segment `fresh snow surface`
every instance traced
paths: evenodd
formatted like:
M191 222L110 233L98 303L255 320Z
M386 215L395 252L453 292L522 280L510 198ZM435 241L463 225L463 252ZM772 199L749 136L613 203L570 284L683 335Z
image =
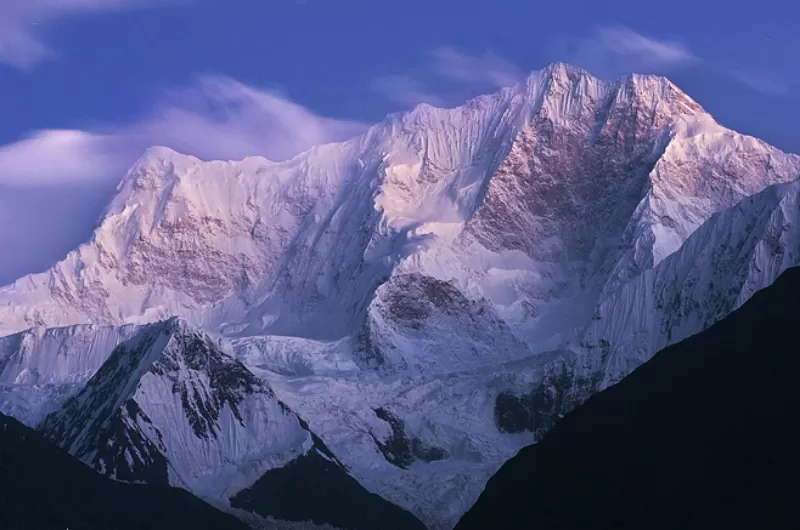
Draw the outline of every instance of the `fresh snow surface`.
M236 162L206 162L159 147L148 150L125 176L92 238L46 272L26 276L0 290L0 351L0 409L34 425L79 394L116 347L142 332L140 326L177 316L217 337L322 439L365 487L411 511L433 529L450 529L502 463L535 437L531 432L509 433L497 428L497 395L542 392L574 404L621 378L661 348L708 327L798 261L797 196L800 158L723 127L666 78L636 75L605 83L576 68L556 63L515 86L447 110L423 105L407 113L393 115L348 142L319 146L284 163L252 158ZM181 419L182 405L166 380L148 372L135 383L134 400L160 425L177 425L162 432L172 480L200 494L223 499L258 474L235 463L210 476L212 467L253 458L255 436L278 454L305 436L292 428L267 432L244 428L221 413L231 430L212 447L194 439ZM392 413L410 441L445 452L447 457L396 465L379 449L394 433L377 408ZM553 408L544 424L567 411ZM250 407L274 406L255 400Z

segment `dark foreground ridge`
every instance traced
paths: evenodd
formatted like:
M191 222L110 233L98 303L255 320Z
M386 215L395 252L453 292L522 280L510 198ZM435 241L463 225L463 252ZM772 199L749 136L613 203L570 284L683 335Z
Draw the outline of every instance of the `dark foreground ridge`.
M798 387L800 372L800 268L786 271L772 286L756 294L744 306L704 332L664 350L617 385L598 394L564 418L536 445L524 449L492 478L475 506L461 520L456 530L487 529L649 529L784 529L800 527L800 393Z
M81 462L14 419L0 414L0 527L4 530L146 530L172 530L180 528L210 530L247 530L247 526L234 517L220 511L183 490L171 487L120 483L103 477Z
M320 439L313 434L314 446L310 451L282 467L268 471L252 486L231 498L231 506L282 520L295 521L311 521L317 524L326 524L346 530L426 530L425 525L409 512L370 492L351 476ZM300 419L304 428L308 429L307 423Z

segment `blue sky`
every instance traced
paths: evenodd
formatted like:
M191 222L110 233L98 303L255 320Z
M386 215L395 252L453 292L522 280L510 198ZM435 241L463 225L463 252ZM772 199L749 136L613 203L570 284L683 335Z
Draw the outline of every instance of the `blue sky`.
M756 4L737 0L676 0L660 3L637 1L423 0L0 0L0 223L9 218L29 229L11 234L0 230L0 242L12 257L0 272L0 284L21 273L41 268L83 239L126 166L147 146L158 142L204 158L238 158L252 153L283 159L315 143L346 137L388 113L422 102L449 105L508 83L556 59L574 63L604 78L632 71L666 74L727 126L760 137L787 151L800 151L800 5L790 0L762 0Z

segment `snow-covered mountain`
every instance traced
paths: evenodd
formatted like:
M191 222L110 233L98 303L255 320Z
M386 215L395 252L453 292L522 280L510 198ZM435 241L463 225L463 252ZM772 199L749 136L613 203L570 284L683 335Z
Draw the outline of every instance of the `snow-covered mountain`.
M364 489L301 418L278 400L271 388L231 355L227 345L175 317L167 321L140 326L51 328L42 333L27 332L2 339L9 360L3 372L28 374L0 387L1 396L38 396L38 400L3 400L2 408L30 421L40 432L98 471L117 480L183 487L223 507L230 502L263 515L298 521L309 519L346 525L353 529L425 527L412 515ZM294 504L268 502L258 489L270 481L279 469L282 494L296 497ZM310 483L321 482L334 486L332 493L316 492L319 502L310 502ZM362 505L364 513L344 517L336 506ZM60 352L51 350L53 343L70 344ZM47 366L40 363L42 357L61 360ZM331 502L320 509L320 501L327 495ZM100 338L94 342L86 341L87 336ZM90 354L81 356L82 345ZM42 410L52 410L43 419ZM294 489L284 482L296 482Z
M283 403L290 410L267 437L308 452L310 429L363 487L412 512L431 528L450 528L477 497L488 477L505 461L593 392L619 380L663 346L700 331L735 308L798 260L796 217L800 158L720 126L694 101L663 77L633 75L608 83L564 64L553 64L518 85L446 110L423 105L408 113L393 115L348 142L319 146L282 164L252 157L239 162L206 162L162 148L150 149L125 176L91 239L49 270L0 288L0 334L20 333L0 340L0 406L34 425L48 413L47 427L62 443L99 466L94 447L110 431L99 410L113 410L120 424L146 432L184 486L200 494L225 497L264 471L238 469L223 477L202 475L228 457L234 462L251 459L253 431L230 410L225 417L235 442L195 436L180 396L187 383L209 385L208 373L188 368L183 360L156 374L165 347L119 346L149 330L171 344L184 344L171 334L150 327L177 315L192 327L216 334L255 378L243 403L263 411ZM139 375L97 377L115 363L140 366ZM154 434L144 417L159 425L183 425ZM295 426L294 413L308 423L308 430ZM77 426L97 425L96 431L74 430ZM265 451L283 455L284 445ZM72 331L40 330L55 325ZM290 458L271 463L277 470Z
M584 347L588 346L594 354L606 343L602 388L614 384L657 351L707 328L739 307L757 291L771 285L783 271L800 263L800 179L790 183L772 186L729 209L716 214L693 234L680 249L666 258L655 268L648 270L602 301L582 336Z
M93 323L146 323L179 315L194 324L236 335L275 334L328 339L346 336L362 325L376 289L393 275L413 272L454 283L471 299L486 298L532 342L540 343L583 322L569 316L604 286L608 290L661 260L712 214L771 184L796 178L800 162L760 141L725 130L667 79L636 75L606 84L577 69L556 63L517 86L448 110L423 105L408 114L393 115L347 143L320 146L283 164L252 157L240 162L205 162L161 148L150 149L126 175L91 240L45 273L25 277L0 291L0 331L6 334L32 327Z

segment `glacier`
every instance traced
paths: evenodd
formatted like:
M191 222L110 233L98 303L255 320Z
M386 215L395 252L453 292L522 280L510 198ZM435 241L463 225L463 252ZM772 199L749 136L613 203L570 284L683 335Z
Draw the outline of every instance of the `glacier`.
M668 79L634 74L607 83L578 68L556 63L510 87L450 109L422 106L389 117L347 142L318 146L283 163L253 157L238 161L205 161L161 147L150 148L122 179L92 238L47 271L26 276L0 290L0 410L53 434L66 448L111 475L137 459L132 453L110 460L99 457L100 434L72 433L74 425L98 423L92 415L110 404L99 396L114 396L114 411L130 400L138 405L119 420L158 450L169 469L167 481L224 503L264 473L312 450L312 432L365 488L413 514L432 529L451 529L500 465L591 394L620 380L660 349L710 326L798 261L797 196L800 158L724 127ZM161 344L109 382L98 386L98 374L140 337L155 333L163 342L195 334L246 368L266 390L244 398L242 410L280 419L272 430L244 427L230 407L219 409L225 423L210 450L186 422L177 380L210 388L207 377L178 363L173 379L152 372L170 346ZM265 443L260 455L252 439Z

